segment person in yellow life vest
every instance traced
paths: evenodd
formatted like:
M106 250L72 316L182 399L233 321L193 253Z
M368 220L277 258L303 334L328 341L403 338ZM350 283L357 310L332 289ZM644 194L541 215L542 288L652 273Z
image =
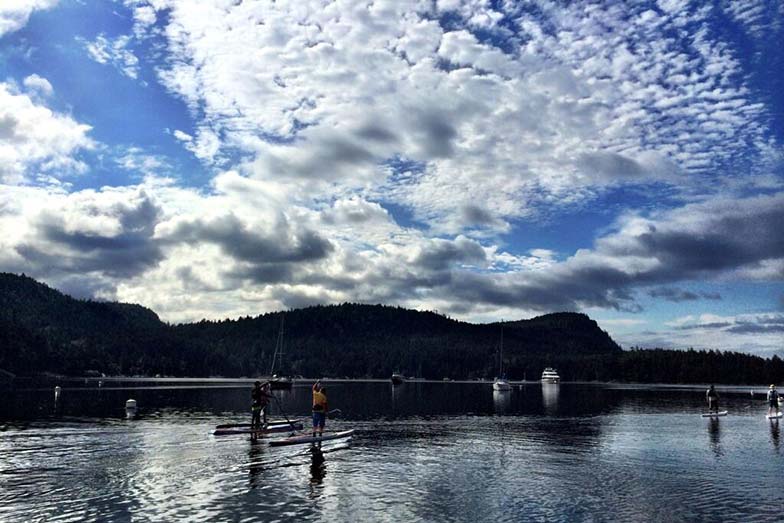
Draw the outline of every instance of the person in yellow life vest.
M323 435L328 407L326 392L326 390L318 380L313 386L313 404L312 408L313 416L313 437L315 437L318 428L319 436Z

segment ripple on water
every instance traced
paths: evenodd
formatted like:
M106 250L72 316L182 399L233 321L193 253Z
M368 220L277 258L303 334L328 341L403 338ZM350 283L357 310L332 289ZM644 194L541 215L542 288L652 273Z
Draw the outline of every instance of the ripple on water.
M215 438L208 432L227 417L170 408L157 411L135 421L39 423L4 430L0 442L0 521L81 521L85 520L206 521L382 521L487 521L692 521L696 520L775 521L780 520L780 474L783 463L776 430L755 414L730 416L713 425L698 417L698 409L682 414L686 401L678 397L654 405L643 395L635 393L629 404L606 405L580 416L558 416L559 412L573 412L563 392L555 405L516 412L517 404L538 400L534 389L511 396L508 415L365 416L361 421L330 420L330 428L352 427L358 431L352 443L325 444L320 454L307 447L272 448L244 437Z

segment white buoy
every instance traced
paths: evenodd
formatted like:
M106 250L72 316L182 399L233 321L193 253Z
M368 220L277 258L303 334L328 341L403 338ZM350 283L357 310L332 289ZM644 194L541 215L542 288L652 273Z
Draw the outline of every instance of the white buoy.
M134 418L137 412L137 403L135 399L128 399L125 404L126 418L130 419Z
M61 389L62 390L60 386L56 386L54 390L55 396L55 401L58 401L60 397L61 393Z

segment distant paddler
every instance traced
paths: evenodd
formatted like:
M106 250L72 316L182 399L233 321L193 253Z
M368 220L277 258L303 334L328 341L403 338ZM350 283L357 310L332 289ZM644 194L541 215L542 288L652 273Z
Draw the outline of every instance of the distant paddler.
M320 438L323 434L328 408L328 404L325 387L323 387L319 379L312 387L313 397L312 407L313 419L313 437L315 437L318 429Z
M706 392L706 397L708 404L708 411L718 413L719 409L719 395L712 383L709 388Z
M767 394L768 408L768 416L777 416L780 414L779 405L779 395L774 384L769 385L769 390Z
M263 384L259 381L255 381L251 394L252 402L252 414L251 429L260 430L267 426L267 408L271 396L269 382Z

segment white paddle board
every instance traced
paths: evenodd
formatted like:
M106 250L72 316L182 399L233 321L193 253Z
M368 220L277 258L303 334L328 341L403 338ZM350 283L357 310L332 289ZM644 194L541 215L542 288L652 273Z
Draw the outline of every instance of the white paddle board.
M770 415L770 414L766 416L768 420L769 419L775 419L782 418L782 414L783 415L780 411L779 413Z
M705 413L701 414L702 417L716 417L727 416L728 412L729 411L719 411L721 412L717 412Z
M276 440L271 440L269 443L270 446L279 446L299 444L314 443L330 440L344 438L350 438L354 433L354 429L340 432L329 433L325 433L321 436L314 437L307 435L296 436L288 438Z

